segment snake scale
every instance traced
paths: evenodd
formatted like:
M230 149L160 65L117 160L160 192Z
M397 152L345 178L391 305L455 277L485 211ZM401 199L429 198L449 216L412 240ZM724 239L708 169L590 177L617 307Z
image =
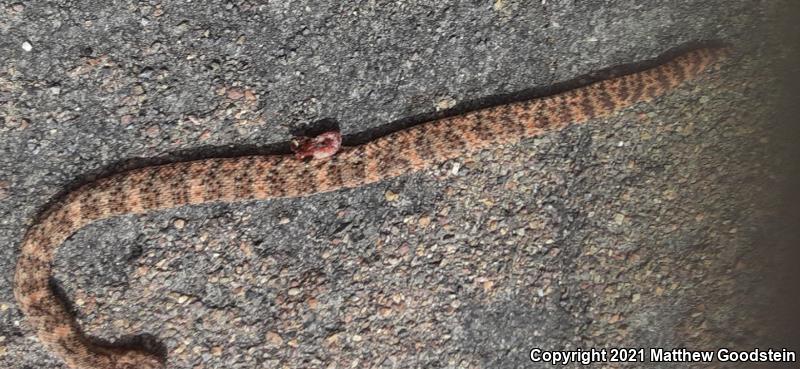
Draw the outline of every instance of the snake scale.
M295 197L360 186L409 173L490 146L512 143L594 118L606 116L637 102L646 101L663 94L697 75L726 55L727 47L704 47L684 53L665 63L646 70L601 81L551 96L487 108L428 122L395 132L358 146L343 147L331 157L301 160L292 155L247 156L231 158L216 158L146 167L115 174L84 185L69 193L43 211L24 235L15 271L14 294L21 310L42 344L72 368L95 369L154 369L166 366L165 359L142 348L101 346L82 333L67 304L51 287L52 263L58 247L75 232L92 222L124 214L138 214L194 204Z

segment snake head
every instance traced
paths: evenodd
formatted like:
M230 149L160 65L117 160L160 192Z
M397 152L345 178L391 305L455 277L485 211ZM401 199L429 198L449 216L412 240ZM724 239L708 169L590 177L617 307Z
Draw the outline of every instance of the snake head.
M291 141L291 148L298 160L302 160L306 158L321 159L327 158L333 156L341 147L342 140L340 132L336 131L328 131L314 137L303 137L297 138Z

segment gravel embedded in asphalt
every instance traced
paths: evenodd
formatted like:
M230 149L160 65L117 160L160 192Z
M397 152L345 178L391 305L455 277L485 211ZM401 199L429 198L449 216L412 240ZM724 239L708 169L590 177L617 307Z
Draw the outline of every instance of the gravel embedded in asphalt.
M510 1L431 4L425 1L320 3L303 0L282 2L32 1L0 4L0 245L0 368L66 368L37 342L13 300L12 276L20 239L33 217L52 197L78 181L128 165L263 147L280 147L309 124L334 121L348 138L402 119L465 106L473 101L566 81L604 68L649 59L690 41L716 39L732 42L738 52L732 62L671 94L604 119L449 162L426 171L359 188L298 199L199 206L102 221L82 229L60 248L55 278L74 305L81 326L89 335L110 340L134 333L154 333L166 346L171 368L321 367L532 368L551 366L527 360L531 348L689 347L699 349L785 347L780 325L757 313L775 301L766 273L783 254L779 213L785 147L792 143L773 128L780 94L775 70L791 53L778 40L788 1L707 0L688 3L626 2Z

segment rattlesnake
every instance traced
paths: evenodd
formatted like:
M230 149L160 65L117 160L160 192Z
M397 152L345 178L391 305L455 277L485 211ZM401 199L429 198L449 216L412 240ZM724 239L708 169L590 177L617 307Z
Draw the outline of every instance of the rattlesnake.
M141 369L162 368L165 364L162 358L143 349L99 346L83 334L61 298L56 295L49 283L52 273L52 262L58 246L79 229L94 221L124 214L138 214L192 204L294 197L360 186L407 173L490 146L511 143L593 118L606 116L639 101L647 101L672 89L684 81L694 77L728 53L726 47L706 47L687 52L659 66L647 70L602 81L548 97L492 107L425 123L395 132L361 145L339 148L335 137L328 136L323 144L305 141L296 155L247 156L232 158L217 158L147 167L116 174L79 187L42 212L24 236L15 274L14 293L22 312L44 346L62 359L71 368L102 369Z

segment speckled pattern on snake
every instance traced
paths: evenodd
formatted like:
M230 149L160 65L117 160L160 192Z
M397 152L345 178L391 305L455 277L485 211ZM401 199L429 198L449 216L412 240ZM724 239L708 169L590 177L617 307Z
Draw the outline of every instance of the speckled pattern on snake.
M300 160L293 155L248 156L232 158L218 158L154 166L118 173L85 185L69 193L40 214L24 237L15 272L14 293L28 325L35 331L40 342L72 368L101 369L137 369L164 368L165 359L136 348L110 348L98 345L82 333L62 298L55 294L49 282L52 275L52 262L57 249L68 237L91 222L125 214L138 214L188 205L215 202L230 202L304 196L340 189L357 187L426 168L434 164L487 147L512 143L594 118L606 116L640 101L646 101L670 91L681 83L696 76L727 54L727 47L705 47L685 53L659 66L639 72L598 82L552 96L492 107L425 123L395 132L358 146L343 147L331 157Z

